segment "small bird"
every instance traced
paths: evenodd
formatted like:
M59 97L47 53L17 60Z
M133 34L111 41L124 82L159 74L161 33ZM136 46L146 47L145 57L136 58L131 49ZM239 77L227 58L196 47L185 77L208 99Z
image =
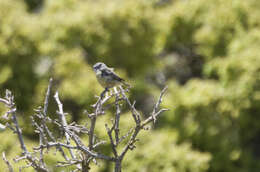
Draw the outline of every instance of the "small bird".
M129 87L130 87L130 85L126 83L124 79L120 78L119 76L114 73L114 69L112 68L107 67L106 64L99 62L94 65L93 64L93 69L96 74L97 79L98 81L101 85L103 87L107 90L108 89L114 87L118 85L123 84Z

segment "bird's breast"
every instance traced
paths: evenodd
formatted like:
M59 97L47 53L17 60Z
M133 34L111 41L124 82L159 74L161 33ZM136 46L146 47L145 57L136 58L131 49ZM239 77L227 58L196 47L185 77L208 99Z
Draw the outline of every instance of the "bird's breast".
M111 88L119 84L119 82L115 80L110 76L109 75L105 76L100 73L99 75L97 72L96 76L98 81L101 85L102 87L107 88Z

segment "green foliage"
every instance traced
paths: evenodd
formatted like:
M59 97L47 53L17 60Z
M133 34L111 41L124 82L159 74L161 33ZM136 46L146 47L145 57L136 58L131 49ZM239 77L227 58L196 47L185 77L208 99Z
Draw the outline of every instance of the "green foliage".
M192 150L190 144L185 144L177 145L175 139L176 141L176 134L170 130L171 131L163 130L157 130L159 131L150 133L149 131L140 136L142 138L137 146L139 150L134 152L130 154L124 166L128 171L139 172L137 171L150 172L154 172L158 171L167 172L185 172L189 171L200 172L207 171L209 167L208 163L210 159L210 155L207 153L203 153ZM128 162L132 159L133 161Z
M19 109L24 110L29 109L32 98L35 93L34 87L38 79L35 75L33 68L38 58L38 51L34 41L30 34L28 32L28 26L30 23L28 19L26 14L24 14L24 5L20 2L16 2L0 1L0 19L1 17L0 26L1 24L0 33L0 72L1 88L5 87L13 90L16 96ZM20 90L23 90L23 94L29 97L26 100L21 94ZM20 7L17 9L13 8L13 5ZM21 16L23 17L16 17Z
M56 43L56 46L41 45L44 47L50 48L48 53L57 51L57 48L61 48L61 51L64 51L63 47L68 51L72 48L82 49L86 54L87 61L93 64L98 61L103 61L108 64L112 64L120 66L128 71L130 74L137 73L146 69L149 65L153 64L153 59L156 53L155 44L157 33L156 21L153 14L153 10L149 7L149 3L145 3L140 1L133 2L123 1L115 1L113 2L104 0L99 3L88 1L76 3L73 1L60 1L54 2L48 0L41 19L44 23L45 32L48 32L48 36L47 44L51 44ZM66 16L66 20L64 20L65 11L71 15ZM104 11L99 9L106 9Z
M166 102L166 106L173 106L175 112L166 115L165 120L169 127L175 127L180 133L180 142L187 141L192 142L193 147L202 150L206 150L212 153L212 159L210 167L210 171L259 171L259 157L255 144L259 142L257 138L259 135L259 118L255 115L259 113L259 77L260 73L259 40L259 30L255 29L256 25L250 23L255 23L253 15L257 13L260 4L255 1L240 2L228 1L203 1L198 0L190 3L180 3L181 9L181 13L177 13L177 19L173 19L173 24L174 28L180 28L190 26L192 34L185 34L188 29L172 31L172 35L176 34L181 35L178 44L182 44L189 48L187 41L196 45L193 50L203 56L204 60L202 79L192 79L184 86L180 86L171 81L169 83L171 92ZM195 23L199 23L194 30ZM191 6L194 7L191 12Z

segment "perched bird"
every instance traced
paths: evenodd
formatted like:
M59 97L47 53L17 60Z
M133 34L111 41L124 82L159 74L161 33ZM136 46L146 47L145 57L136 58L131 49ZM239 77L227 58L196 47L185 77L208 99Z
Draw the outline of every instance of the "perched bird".
M97 79L98 81L101 85L103 87L106 89L108 89L114 87L118 85L123 84L129 87L129 83L128 85L124 80L114 73L114 69L112 68L107 67L104 63L99 62L94 65L93 64L93 69L96 74Z

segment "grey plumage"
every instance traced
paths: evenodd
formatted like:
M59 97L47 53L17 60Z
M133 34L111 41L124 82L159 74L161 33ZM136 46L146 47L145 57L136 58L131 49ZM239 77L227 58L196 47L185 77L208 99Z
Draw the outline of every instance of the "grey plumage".
M97 79L101 85L102 86L105 88L111 88L117 85L122 84L129 85L125 83L124 80L114 73L113 68L111 68L107 67L104 63L99 62L94 65L93 64L93 68L96 74Z

